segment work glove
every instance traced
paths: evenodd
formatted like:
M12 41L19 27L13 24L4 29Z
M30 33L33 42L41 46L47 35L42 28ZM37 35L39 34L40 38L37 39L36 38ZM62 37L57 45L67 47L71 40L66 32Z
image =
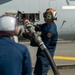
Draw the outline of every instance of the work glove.
M42 24L38 24L36 26L35 24L35 29L36 33L37 31L41 31L41 27L39 26Z

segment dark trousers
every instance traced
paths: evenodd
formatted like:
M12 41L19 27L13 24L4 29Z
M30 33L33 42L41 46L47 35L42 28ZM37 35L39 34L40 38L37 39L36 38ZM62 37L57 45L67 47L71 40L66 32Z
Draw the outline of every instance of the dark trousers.
M48 72L50 68L50 65L45 54L44 53L44 52L38 49L36 62L34 71L34 75L47 75ZM50 50L52 51L50 52L53 58L54 53L54 50Z

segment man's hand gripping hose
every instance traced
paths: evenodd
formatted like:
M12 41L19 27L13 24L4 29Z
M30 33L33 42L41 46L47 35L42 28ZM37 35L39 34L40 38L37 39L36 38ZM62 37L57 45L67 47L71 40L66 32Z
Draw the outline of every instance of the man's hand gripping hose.
M44 44L40 36L38 36L33 26L33 24L31 24L28 20L24 20L24 27L25 31L26 31L32 35L31 37L34 38L35 41L41 49L42 50L43 50L50 64L53 71L54 75L60 75L58 70L54 61L47 48Z

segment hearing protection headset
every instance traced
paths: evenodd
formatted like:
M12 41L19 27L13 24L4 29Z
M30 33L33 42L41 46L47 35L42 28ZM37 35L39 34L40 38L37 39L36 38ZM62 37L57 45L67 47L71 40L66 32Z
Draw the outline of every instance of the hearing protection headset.
M47 19L50 19L57 20L57 14L56 10L55 10L51 8L47 9L43 14L43 17Z

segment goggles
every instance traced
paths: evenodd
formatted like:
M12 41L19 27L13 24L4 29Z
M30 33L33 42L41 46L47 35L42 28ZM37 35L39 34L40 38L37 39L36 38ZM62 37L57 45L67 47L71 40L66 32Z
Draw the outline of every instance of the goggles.
M43 13L43 17L47 19L52 19L53 17L51 12L49 13L45 13L47 12Z

